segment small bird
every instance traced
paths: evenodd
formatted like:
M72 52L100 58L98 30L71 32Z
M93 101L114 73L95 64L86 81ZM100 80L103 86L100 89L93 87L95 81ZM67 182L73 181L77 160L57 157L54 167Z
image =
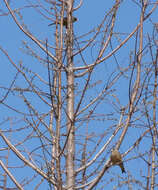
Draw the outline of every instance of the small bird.
M113 149L115 150L112 150L111 157L110 158L113 165L118 165L121 169L123 174L124 172L125 174L125 169L123 164L122 157L120 153L117 149Z
M67 29L67 23L68 25L67 21L67 17L64 17L63 20L63 27L64 25ZM78 19L76 17L72 17L72 22L76 22ZM55 22L48 25L49 26L54 25L57 23ZM58 23L57 24L61 24L61 20L60 20L56 22Z

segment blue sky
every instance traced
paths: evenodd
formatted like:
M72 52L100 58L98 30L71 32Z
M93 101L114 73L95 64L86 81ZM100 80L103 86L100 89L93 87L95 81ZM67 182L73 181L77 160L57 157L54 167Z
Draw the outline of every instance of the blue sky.
M46 55L29 39L18 28L11 17L6 15L7 11L3 1L0 5L0 21L1 25L0 46L7 50L9 55L17 65L22 61L25 67L39 74L47 81L47 72L42 64L31 56L24 53L24 47L22 41L27 42L37 53L46 58ZM97 0L85 0L80 8L73 13L79 19L74 25L74 29L75 37L80 36L98 26L111 6L113 1ZM55 27L48 27L48 25L51 21L42 16L34 8L24 8L22 11L23 19L32 33L39 39L45 41L47 37L50 45L54 46L54 31ZM114 31L128 34L135 28L140 18L140 8L131 0L125 0L122 4L119 10L116 25ZM100 113L109 114L115 113L116 121L95 121L90 122L89 132L94 133L96 130L99 134L103 132L105 127L117 125L119 116L114 108L110 106L110 100L115 101L111 95L111 98L108 97L103 104L99 105L98 109ZM96 68L96 72L94 72L92 79L92 83L95 81L100 81L107 80L110 76L113 69L117 75L117 66L112 57ZM0 75L0 87L5 86L9 87L15 76L15 68L13 68L4 55L0 53L1 68ZM20 118L18 114L1 105L0 110L1 113L0 118L1 122L6 119L11 118L7 124L2 126L3 129L11 125L16 128L21 126ZM132 37L127 44L116 53L119 64L122 68L129 64L129 56L132 50L134 50L135 42L134 38ZM117 89L116 94L119 98L121 105L125 106L128 102L128 88L129 80L126 80L126 77L122 77L121 81L121 90L118 82L114 88ZM126 151L141 134L144 129L136 129L130 128L120 150L122 152ZM9 94L7 102L8 103L18 109L22 109L22 111L27 112L26 107L24 107L23 100L17 96ZM140 173L134 168L140 167L141 163L143 168L143 162L133 160L129 162L125 162L126 169L131 174L139 178ZM158 12L157 9L152 16L150 21L146 21L144 25L145 32L144 33L145 36L152 33L152 26L151 21L156 24ZM93 59L91 55L91 49L95 58L98 46L96 42L96 46L92 48L85 53L86 59L89 64L92 63ZM41 114L48 109L43 104L38 102L38 98L33 96L33 105L40 109ZM11 2L10 4L12 8L23 7L28 4L29 1L24 1L18 0L15 2ZM99 93L103 86L102 85L95 87L95 90L87 94L87 98L92 98ZM20 86L27 87L22 77L18 76L15 86ZM119 168L116 166L109 169L113 172L114 177L116 171L120 172ZM137 155L137 152L127 155L125 160L129 159L133 156ZM78 56L75 61L77 66L80 65L79 58ZM50 5L45 3L45 7L50 11ZM117 183L114 179L113 185L117 185L119 178L117 178ZM114 47L119 42L113 41ZM0 93L0 98L3 98L4 93ZM125 35L121 35L121 39L125 39ZM40 87L42 87L40 81L37 81ZM77 0L74 5L78 5L79 1ZM104 177L110 178L109 173ZM83 106L87 104L85 98ZM17 139L21 137L22 133L20 133ZM105 154L108 158L109 155L106 151ZM80 83L79 78L75 82ZM16 119L16 123L12 123L14 119ZM117 142L119 136L113 142ZM99 145L102 146L105 141L104 141ZM145 143L144 152L147 147ZM33 3L38 3L35 1L30 1ZM77 131L82 132L82 128ZM45 88L46 92L50 89ZM27 134L23 134L25 138ZM19 174L15 177L19 178ZM110 186L111 190L114 186ZM147 61L150 58L146 57ZM147 43L145 40L144 45ZM84 122L83 125L87 126ZM92 141L92 146L94 146ZM21 52L20 49L23 49ZM44 12L47 16L46 12ZM91 146L89 146L90 150Z

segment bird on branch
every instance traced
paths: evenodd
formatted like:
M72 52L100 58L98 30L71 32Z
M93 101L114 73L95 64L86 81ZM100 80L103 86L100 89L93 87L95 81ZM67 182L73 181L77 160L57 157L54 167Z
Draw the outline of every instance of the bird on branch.
M113 149L111 155L111 157L110 158L113 165L118 165L121 169L122 173L125 173L125 169L123 164L122 157L120 153L117 149Z
M67 29L68 22L67 24L67 17L64 17L63 20L63 27L64 25ZM61 24L61 20L56 21L58 22L54 22L48 25L49 26L55 25L56 23L60 25ZM72 21L73 23L77 21L78 19L76 17L72 17Z

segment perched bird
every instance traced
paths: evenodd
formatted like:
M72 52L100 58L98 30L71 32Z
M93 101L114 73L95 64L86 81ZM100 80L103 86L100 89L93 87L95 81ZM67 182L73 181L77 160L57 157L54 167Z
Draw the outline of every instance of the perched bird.
M122 157L118 150L117 149L113 149L115 150L112 150L111 157L110 158L113 165L118 165L121 169L123 174L125 171L122 159Z
M67 29L67 17L64 17L63 20L63 24ZM77 18L76 17L72 17L72 22L76 22L77 20ZM47 26L55 25L57 23L55 22L50 24ZM58 19L57 24L61 24L61 20L59 20Z

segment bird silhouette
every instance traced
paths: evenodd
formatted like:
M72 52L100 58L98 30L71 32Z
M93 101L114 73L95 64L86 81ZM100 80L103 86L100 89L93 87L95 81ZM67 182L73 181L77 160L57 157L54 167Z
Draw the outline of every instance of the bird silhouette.
M64 17L63 20L63 27L64 25L67 29L68 22L67 24L67 17ZM72 17L72 22L76 22L77 20L77 18L76 17ZM56 24L56 22L54 22L50 24L47 26L51 26ZM57 24L61 24L61 20L59 20L58 19Z
M111 157L110 158L113 165L118 165L121 169L122 173L125 173L125 169L123 164L122 157L120 153L117 149L113 149L115 150L112 150Z

